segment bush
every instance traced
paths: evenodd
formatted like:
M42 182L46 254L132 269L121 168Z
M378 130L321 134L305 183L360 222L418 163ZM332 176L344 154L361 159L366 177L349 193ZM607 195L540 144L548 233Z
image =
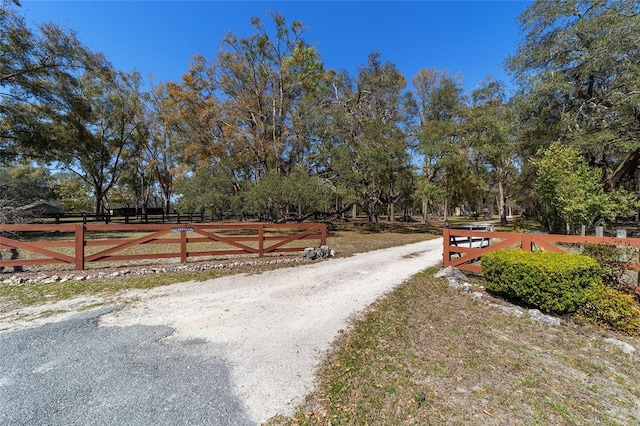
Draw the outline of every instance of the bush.
M578 318L609 328L617 332L629 335L640 335L640 305L635 301L633 296L603 285L594 285L587 290L585 303L581 306L577 313Z
M566 314L575 312L585 301L587 288L595 285L602 284L601 269L597 262L587 256L563 253L543 252L536 253L520 250L499 250L488 254L482 257L481 263L487 289L512 299L518 300L529 306L539 309L548 314Z
M619 290L623 290L628 287L624 281L624 277L628 266L627 262L621 260L624 254L623 250L617 246L606 244L586 244L581 253L592 258L598 262L603 272L603 281L607 286L615 288Z

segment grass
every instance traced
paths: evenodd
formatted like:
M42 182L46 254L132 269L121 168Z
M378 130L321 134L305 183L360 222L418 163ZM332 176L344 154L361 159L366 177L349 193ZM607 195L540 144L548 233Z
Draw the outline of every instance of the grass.
M603 343L603 330L583 328L566 320L563 326L553 327L505 313L482 301L478 302L449 287L444 280L433 278L434 268L419 274L387 296L379 300L336 341L335 348L320 365L318 376L318 390L308 396L305 405L298 407L294 417L276 416L266 425L440 425L445 424L468 425L570 425L593 424L622 425L640 424L640 370L635 356L626 355L616 348ZM639 348L640 338L619 337Z

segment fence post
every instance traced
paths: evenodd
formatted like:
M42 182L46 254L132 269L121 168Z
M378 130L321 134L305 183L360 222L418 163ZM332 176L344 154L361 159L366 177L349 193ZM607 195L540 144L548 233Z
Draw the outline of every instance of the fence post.
M77 224L74 226L75 230L75 270L84 270L84 264L85 254L84 250L85 244L85 224Z
M327 243L327 226L324 222L322 225L321 223L321 245L326 245Z
M444 227L443 232L443 267L448 267L450 264L450 229Z
M181 263L186 263L187 261L187 235L186 237L187 232L186 231L182 231L180 232L181 240Z
M259 242L258 253L260 258L264 257L264 225L265 224L262 223L258 224L258 228L259 236L258 234Z
M523 234L525 233L521 234L521 249L527 251L533 251L533 247L532 236L531 234Z

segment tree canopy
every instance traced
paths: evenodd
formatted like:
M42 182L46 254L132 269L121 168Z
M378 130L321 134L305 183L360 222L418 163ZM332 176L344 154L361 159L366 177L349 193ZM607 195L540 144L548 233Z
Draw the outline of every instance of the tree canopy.
M265 19L252 18L253 33L244 38L228 32L214 57L196 55L180 81L147 85L138 73L117 70L100 54L83 45L73 33L48 23L28 28L17 4L3 0L0 13L0 160L7 171L0 178L8 181L26 164L43 173L37 192L44 198L56 198L65 209L86 210L88 197L93 198L92 209L99 213L113 206L134 206L144 212L151 203L169 213L174 204L180 212L210 212L221 217L231 214L276 221L303 220L311 215L342 214L359 209L373 223L386 215L392 222L400 209L407 220L418 211L424 223L431 215L470 214L491 210L506 224L511 208L525 210L554 231L575 230L581 224L605 223L633 210L640 158L640 6L633 0L567 0L559 2L534 1L519 18L523 36L516 51L505 62L517 85L515 95L508 99L506 84L489 76L467 94L461 76L427 66L414 76L406 76L380 52L373 52L355 72L325 68L320 51L305 38L304 25L276 13ZM17 204L34 198L26 193L11 193Z

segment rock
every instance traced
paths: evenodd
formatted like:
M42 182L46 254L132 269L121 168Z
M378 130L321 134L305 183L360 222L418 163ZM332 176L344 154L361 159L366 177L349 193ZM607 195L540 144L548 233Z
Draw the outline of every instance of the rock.
M523 311L520 307L514 306L507 306L495 304L490 304L490 306L495 307L506 313L508 313L513 314L517 316L521 316L525 313Z
M303 258L311 260L315 260L318 256L318 254L315 249L316 248L308 247L310 248L305 248L303 252Z
M464 293L469 293L471 287L469 283L467 283L459 284L457 281L449 279L449 287L459 290Z
M540 322L555 326L561 325L561 320L558 318L543 314L540 310L536 309L529 309L529 316L533 319Z
M475 300L479 301L483 299L483 294L480 292L472 292L471 294L470 292L470 297L474 300Z
M330 257L330 250L328 246L326 245L322 245L319 249L320 253L320 257L324 259Z
M448 268L443 268L438 271L433 277L440 278L445 278L459 282L465 282L467 279L465 275L458 269L453 267L446 267Z
M613 345L619 348L623 353L628 354L633 354L636 350L636 348L631 345L627 343L614 338L606 338L604 341L609 344Z

